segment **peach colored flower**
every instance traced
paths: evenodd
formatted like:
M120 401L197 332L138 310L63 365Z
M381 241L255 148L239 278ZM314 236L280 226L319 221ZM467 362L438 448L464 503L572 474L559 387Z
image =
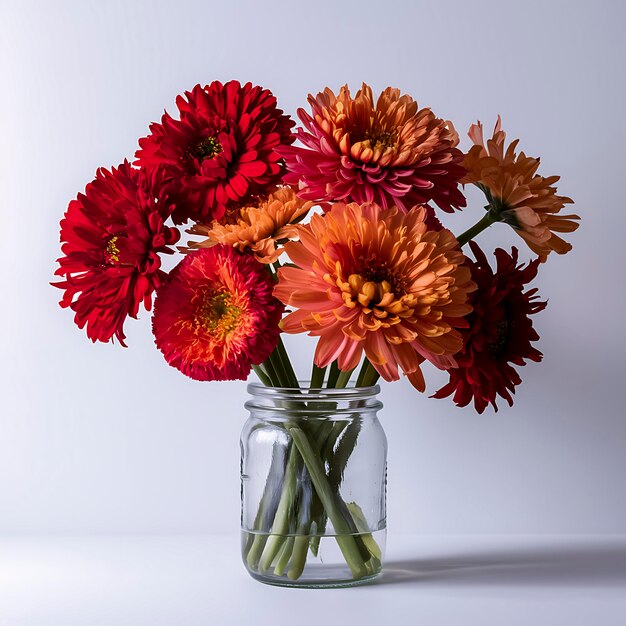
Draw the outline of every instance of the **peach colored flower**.
M471 311L466 295L475 288L456 239L448 230L430 231L425 224L426 209L418 206L404 213L394 207L386 210L372 203L362 205L337 203L324 215L313 214L309 224L297 227L299 242L288 242L284 247L296 267L286 266L278 270L279 281L274 291L275 296L286 304L297 309L284 318L281 328L288 333L306 332L319 338L314 361L321 368L336 360L340 369L347 371L357 366L363 352L385 380L397 380L399 366L418 390L423 391L426 385L419 365L425 358L442 368L454 367L453 355L463 346L461 336L457 329L466 326L463 316Z
M295 191L289 187L281 187L276 189L256 205L240 207L228 216L226 223L215 221L210 225L197 224L187 231L191 234L205 236L207 240L200 242L190 242L189 249L210 247L218 243L234 247L240 250L250 248L262 264L274 263L283 252L283 248L277 245L278 241L289 238L290 234L289 226L301 220L312 207L314 203L297 198Z
M515 153L519 140L514 141L505 149L506 134L501 129L501 121L499 116L492 137L484 143L482 123L478 122L470 127L468 134L474 143L463 161L467 172L461 183L475 183L484 191L492 208L499 216L501 220L511 225L543 263L552 250L563 255L573 247L554 233L572 232L578 228L578 215L558 215L564 205L574 203L570 198L557 195L554 184L559 180L559 176L543 177L536 173L540 163L540 159L526 156L524 152Z

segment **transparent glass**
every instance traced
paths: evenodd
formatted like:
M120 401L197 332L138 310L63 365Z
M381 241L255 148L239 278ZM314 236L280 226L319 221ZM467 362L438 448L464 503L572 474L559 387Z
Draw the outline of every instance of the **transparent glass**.
M386 538L386 470L387 440L376 413L383 407L377 397L379 387L332 389L290 389L251 384L247 388L252 397L245 405L250 414L241 434L242 555L245 566L254 578L269 584L302 587L334 587L361 584L374 578L381 572Z

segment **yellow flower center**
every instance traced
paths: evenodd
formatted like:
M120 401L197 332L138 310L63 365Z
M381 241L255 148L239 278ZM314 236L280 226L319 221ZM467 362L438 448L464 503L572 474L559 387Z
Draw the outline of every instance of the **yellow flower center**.
M222 152L223 148L216 136L211 136L202 140L194 146L190 151L191 156L201 161L207 159L211 159Z
M396 134L395 130L387 131L381 129L370 128L366 129L358 129L350 133L353 143L368 141L372 149L380 148L382 149L395 146L396 140Z
M104 252L105 260L107 264L111 265L119 263L120 259L120 251L117 245L118 235L112 235L107 241Z
M220 292L221 293L208 292L203 299L198 312L198 321L203 328L213 334L218 334L225 337L237 327L242 311L240 307L233 303L231 294Z

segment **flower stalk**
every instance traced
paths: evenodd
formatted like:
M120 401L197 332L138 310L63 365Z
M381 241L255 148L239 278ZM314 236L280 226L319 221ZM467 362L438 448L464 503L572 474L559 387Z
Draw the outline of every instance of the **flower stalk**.
M501 220L500 216L496 212L491 205L488 205L486 214L475 224L456 238L460 247L462 247L493 224Z

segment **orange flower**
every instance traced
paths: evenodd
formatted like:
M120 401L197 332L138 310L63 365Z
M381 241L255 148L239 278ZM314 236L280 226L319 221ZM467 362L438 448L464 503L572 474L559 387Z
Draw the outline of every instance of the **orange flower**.
M289 238L290 234L289 226L302 219L315 203L299 199L291 187L282 187L276 189L256 205L239 207L227 220L227 224L215 221L210 225L197 224L186 232L207 237L204 242L190 242L189 248L193 249L210 247L218 243L234 247L240 250L250 248L261 263L269 264L275 262L284 250L276 245L279 240Z
M475 145L469 150L464 162L467 173L461 183L474 183L484 191L494 212L498 215L499 219L511 225L543 262L552 250L560 254L568 252L573 247L554 233L574 232L580 224L572 220L580 219L578 215L557 215L565 204L574 203L570 198L556 195L555 183L560 179L557 175L545 178L536 173L540 162L539 158L527 157L524 152L515 153L519 140L515 140L505 149L506 134L501 129L501 121L499 116L492 137L485 146L481 122L471 126L468 134Z
M284 266L279 271L279 281L274 291L276 297L296 309L282 321L282 329L290 334L308 331L309 335L320 337L315 354L315 363L321 368L336 360L340 369L347 371L357 366L364 351L374 367L385 380L397 380L399 366L418 390L423 391L426 385L419 365L425 358L442 368L453 367L455 362L452 356L462 347L462 340L457 328L466 326L463 316L471 311L466 295L475 288L456 239L448 230L427 231L425 208L418 206L404 213L395 208L385 210L374 204L337 203L323 216L314 213L309 224L297 227L299 241L286 243L285 249L297 267Z

